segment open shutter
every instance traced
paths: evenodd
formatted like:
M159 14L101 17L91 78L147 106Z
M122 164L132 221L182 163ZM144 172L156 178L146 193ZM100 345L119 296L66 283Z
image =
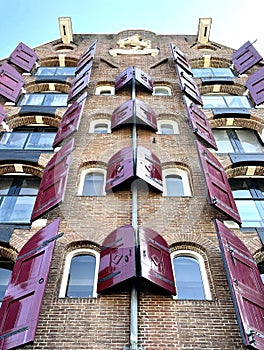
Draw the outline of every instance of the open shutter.
M226 173L220 162L209 152L207 148L203 146L200 142L196 141L196 144L201 166L204 178L207 188L208 201L210 205L212 205L229 216L233 220L241 225L241 220L236 206Z
M140 240L140 247L141 269L141 276L146 279L159 286L169 292L175 295L176 294L174 277L173 272L169 248L167 243L164 238L150 228L142 228L139 230Z
M38 58L38 57L34 50L33 50L29 47L23 43L21 41L15 49L11 54L9 58L9 61L22 69L27 72L30 72Z
M69 136L78 129L84 106L87 94L85 93L69 107L66 111L63 116L57 132L53 143L53 147L57 147L65 138Z
M90 79L91 69L92 65L93 64L89 65L89 68L84 75L77 75L72 82L71 87L69 92L67 101L68 103L70 102L80 93L88 86Z
M241 74L242 74L259 62L262 60L262 57L254 47L248 40L244 45L243 45L233 54L232 58L232 62L237 71Z
M112 115L111 125L111 129L113 129L120 125L125 123L128 124L133 124L133 115L135 110L137 124L142 124L150 127L154 130L158 130L157 129L156 117L154 112L151 107L146 104L142 101L138 99L130 100L124 103L115 109Z
M59 237L58 232L60 221L60 217L50 224L38 231L22 248L15 263L10 282L6 291L5 296L0 311L0 350L6 350L26 344L33 341L35 336L38 320L51 262L53 252L55 244L55 239Z
M151 77L144 72L140 69L139 68L135 68L135 78L137 82L146 87L149 91L153 92L153 83Z
M187 72L187 74L192 75L193 75L192 72L191 67L187 58L174 44L170 43L171 53L172 51L172 57L173 61Z
M81 56L77 64L77 66L75 72L76 74L80 74L78 73L94 58L97 41L96 39L96 41L92 43L90 47L89 46Z
M0 104L0 125L2 123L6 116L6 112L3 106Z
M215 225L225 267L228 281L234 304L240 329L244 344L251 348L262 350L264 349L264 286L259 273L256 263L247 247L244 244L236 235L219 220L215 220Z
M264 103L264 67L262 67L249 77L246 83L246 85L249 91L251 96L257 106L258 105Z
M3 63L1 67L0 68L0 95L8 99L9 101L16 102L17 99L20 93L20 91L24 83L23 77L16 71L17 70L7 63Z
M144 72L141 69L131 66L126 69L126 70L119 74L115 81L115 90L117 91L122 87L131 81L134 77L136 81L145 87L150 91L152 92L153 90L153 84L151 78Z
M117 91L122 87L132 80L133 76L133 67L131 66L126 69L126 70L119 74L115 81L115 90Z
M163 189L162 180L162 169L161 164L157 156L145 148L141 146L138 146L137 151L137 160L136 175L148 183L152 186L160 191L164 190Z
M100 256L100 262L97 291L100 292L129 279L136 276L136 267L135 244L134 230L131 225L127 225L118 228L109 234L102 244Z
M35 220L56 206L60 204L63 200L66 187L70 161L70 154L73 148L74 140L72 140L68 143L57 152L48 163L44 171L41 181L38 193L31 217L31 221Z
M199 90L196 83L193 78L184 71L180 66L176 65L176 69L178 76L180 84L181 90L195 103L200 104L198 105L203 105Z
M109 160L107 169L106 184L106 191L107 191L123 183L134 176L133 167L133 151L131 147L127 147L119 151Z
M185 98L185 103L188 115L191 128L193 132L205 142L207 146L214 148L216 150L218 149L217 146L214 136L212 132L211 127L207 118L203 111L195 104L194 103L188 104L188 103Z

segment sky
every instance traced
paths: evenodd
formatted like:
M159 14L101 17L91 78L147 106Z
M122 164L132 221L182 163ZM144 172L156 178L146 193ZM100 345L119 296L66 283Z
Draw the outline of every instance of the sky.
M263 8L264 0L129 0L46 0L42 1L32 0L0 0L1 21L0 26L1 39L0 44L0 58L8 57L17 45L21 41L32 48L56 39L60 37L58 21L58 17L72 17L73 34L86 33L116 33L128 29L143 29L151 31L157 34L197 34L199 18L212 17L212 23L210 35L210 40L237 49L249 40L264 58L264 37Z

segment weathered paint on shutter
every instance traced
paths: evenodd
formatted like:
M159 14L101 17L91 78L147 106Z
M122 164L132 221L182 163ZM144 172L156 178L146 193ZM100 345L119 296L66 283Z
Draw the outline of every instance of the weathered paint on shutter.
M176 294L175 283L172 266L170 254L169 247L167 243L164 238L153 230L149 228L144 227L139 229L140 244L141 276L169 292L175 295Z
M56 206L60 204L63 200L66 187L70 161L71 157L70 154L73 148L74 140L71 140L54 155L48 163L44 171L41 181L38 193L31 217L31 221L35 220Z
M10 282L6 291L5 296L0 311L0 350L6 350L11 349L28 343L34 341L36 331L44 293L46 285L56 238L58 238L58 232L60 221L60 217L36 233L22 248L15 263Z
M77 130L80 122L83 111L84 106L86 99L87 93L85 93L68 108L64 114L62 118L57 132L53 143L53 147L57 147L63 140Z
M244 45L243 45L233 54L232 58L232 62L237 71L241 74L242 74L259 62L262 60L262 57L255 48L248 40Z
M175 44L170 43L170 46L172 54L172 58L174 62L186 71L188 75L193 75L192 72L191 67L187 58L181 51L181 50L174 45Z
M130 100L125 102L119 106L113 111L111 121L111 129L113 129L120 125L125 123L129 123L129 124L133 122L133 109L134 107L133 100Z
M89 46L81 56L77 64L75 72L76 74L80 74L79 73L94 57L96 48L97 40L96 41L92 43L90 47Z
M180 84L181 90L195 103L201 105L203 105L199 90L196 83L193 78L184 71L180 66L176 65L176 69L178 76Z
M88 86L90 79L91 70L91 66L90 65L90 70L86 72L86 74L80 77L79 75L75 77L75 78L72 82L71 87L69 92L67 101L68 103L70 102L80 93Z
M24 84L24 82L23 78L20 73L17 72L16 69L7 63L3 63L1 67L0 68L0 95L8 99L9 101L16 102L17 99L20 93L21 88Z
M204 141L208 147L212 147L213 149L218 150L217 145L208 120L205 114L196 104L192 103L188 103L187 99L184 99L185 104L188 115L191 128L193 132L194 133Z
M106 181L106 191L107 191L123 183L134 176L133 165L133 151L131 147L126 147L119 151L113 156L111 158L108 163Z
M135 78L137 82L146 87L149 91L153 92L153 83L151 77L144 72L140 69L136 67L135 68Z
M119 74L115 81L115 91L117 91L125 85L132 80L133 76L133 67L131 66L126 69L126 70Z
M201 166L203 174L207 189L207 196L209 204L213 206L226 214L233 220L239 224L241 224L241 220L236 206L226 173L220 162L216 158L213 154L211 154L207 148L202 145L199 141L196 141L196 144Z
M6 112L3 106L0 104L0 125L2 123L6 116Z
M258 105L264 103L264 67L262 67L249 77L246 83L246 87L247 87L249 91L251 96L257 106Z
M232 296L243 341L246 346L255 349L264 350L264 286L262 281L255 261L249 250L239 238L228 228L220 221L215 219L215 226L222 254L230 289Z
M164 190L163 189L162 180L162 169L160 161L157 156L147 149L141 146L138 146L137 151L137 155L136 174L137 176L148 183L152 186L160 191Z
M105 290L120 283L129 279L136 276L136 266L135 243L135 239L134 230L131 225L127 225L118 228L109 234L102 244L100 256L100 262L97 291L100 292Z
M8 60L12 63L21 68L26 72L30 72L38 58L38 57L34 50L29 47L23 43L21 41L11 54Z

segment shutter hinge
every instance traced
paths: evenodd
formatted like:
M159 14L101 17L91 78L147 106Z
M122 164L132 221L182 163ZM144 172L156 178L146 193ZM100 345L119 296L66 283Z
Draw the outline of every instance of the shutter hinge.
M264 334L260 333L257 331L255 331L251 329L249 329L246 334L247 334L248 339L250 344L252 345L256 345L256 343L255 336L259 336L257 337L264 339Z
M2 335L0 335L0 340L1 340L14 335L28 330L28 326L24 326L26 327L23 327L12 332L6 333Z

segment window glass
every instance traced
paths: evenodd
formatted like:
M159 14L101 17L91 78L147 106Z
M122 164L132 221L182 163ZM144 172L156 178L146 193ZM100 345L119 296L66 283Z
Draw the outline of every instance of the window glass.
M262 153L264 150L264 148L260 143L258 139L254 130L244 129L239 130L239 128L236 132L237 136L241 143L243 148L244 152L249 153Z
M56 107L63 106L67 106L67 104L68 94L60 93L37 93L35 94L24 94L24 95L20 103L21 106L26 106L24 105L31 106L58 106Z
M160 133L163 134L174 134L174 132L173 125L169 124L161 124L160 127Z
M178 299L205 299L205 294L201 272L199 263L194 257L188 256L176 256L173 260L174 270L176 283L176 287Z
M3 258L0 257L0 306L5 294L5 292L11 277L13 266L13 262L10 261L10 260Z
M157 86L155 87L154 88L153 95L160 96L170 96L171 94L171 89L169 87L161 86Z
M214 129L213 132L218 148L218 153L230 153L234 152L234 150L231 143L228 135L226 130L218 129Z
M94 133L99 134L104 134L108 132L108 125L106 124L100 123L102 124L96 124L94 127Z
M35 75L40 76L61 76L59 75L68 76L74 76L75 74L76 67L38 67L38 68L35 73Z
M91 173L87 173L85 176L84 182L82 195L87 196L100 196L104 194L104 173L92 172Z
M213 108L251 108L251 106L247 96L241 96L221 95L204 95L202 96L203 106L204 109Z
M264 262L260 262L258 265L258 267L263 284L264 282Z
M230 68L194 68L196 69L192 69L192 70L194 77L199 78L205 77L209 78L218 77L229 77L231 78L235 76Z
M172 174L171 175L167 175L165 178L166 183L167 195L168 196L184 196L184 192L183 183L182 179L180 175L176 175Z
M82 255L77 255L72 258L71 261L68 281L66 293L66 297L92 297L94 293L94 282L96 261L96 257L90 254L80 254Z
M15 131L11 132L7 132L0 134L0 149L19 149L42 150L53 150L53 143L56 133L54 132L42 132L44 133L36 132L18 132Z

